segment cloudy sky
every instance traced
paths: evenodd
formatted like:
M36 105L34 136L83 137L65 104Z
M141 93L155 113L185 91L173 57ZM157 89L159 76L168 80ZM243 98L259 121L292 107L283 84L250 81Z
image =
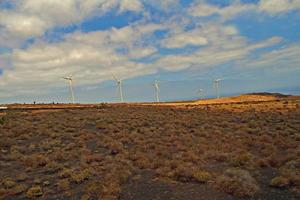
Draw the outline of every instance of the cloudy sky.
M112 74L123 79L125 97L127 101L151 101L155 99L153 83L156 79L161 81L161 99L166 100L187 99L196 98L198 89L202 88L208 97L213 97L214 93L212 81L218 78L225 78L221 83L221 95L228 95L249 92L267 91L300 94L300 0L137 0L0 0L0 103L13 102L68 102L70 98L67 82L60 77L73 75L76 100L82 102L117 101L116 84L112 80Z

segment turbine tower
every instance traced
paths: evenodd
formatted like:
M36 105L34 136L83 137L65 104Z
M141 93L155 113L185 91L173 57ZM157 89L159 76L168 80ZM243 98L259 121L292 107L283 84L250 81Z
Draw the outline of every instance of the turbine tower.
M215 79L214 82L214 87L216 92L216 96L219 100L220 96L219 88L220 90L220 84L219 86L220 81L224 80L222 79Z
M122 103L124 103L123 93L122 82L124 80L117 78L114 74L113 77L117 83L119 95L120 101Z
M73 88L73 76L71 75L66 77L61 77L64 79L68 81L70 89L71 95L71 99L73 104L75 104L75 100Z
M156 94L156 102L160 102L160 85L158 80L155 80L154 85L155 90Z

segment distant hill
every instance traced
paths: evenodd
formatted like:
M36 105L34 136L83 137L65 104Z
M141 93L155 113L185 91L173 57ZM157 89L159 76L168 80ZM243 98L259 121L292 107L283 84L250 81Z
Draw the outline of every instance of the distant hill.
M245 95L250 95L265 96L271 96L279 98L283 98L293 96L291 95L286 95L279 93L271 93L265 92L262 92L258 93L249 93Z
M210 104L229 103L248 102L253 102L270 101L282 99L292 97L294 97L290 95L286 95L278 93L270 93L265 92L261 93L250 93L237 96L229 97L224 97L217 99L197 100L199 101L197 101L193 103L200 104Z

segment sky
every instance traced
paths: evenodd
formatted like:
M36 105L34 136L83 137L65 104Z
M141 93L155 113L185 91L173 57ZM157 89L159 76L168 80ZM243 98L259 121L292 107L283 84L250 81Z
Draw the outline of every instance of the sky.
M127 102L148 101L155 101L154 80L160 81L161 101L184 100L199 98L198 90L203 88L206 98L214 98L213 80L220 79L220 95L225 96L253 92L278 92L300 95L300 0L135 0L0 0L0 103L70 102L70 92L67 81L61 78L72 74L76 103L118 102L117 88L113 76L123 80L124 97Z

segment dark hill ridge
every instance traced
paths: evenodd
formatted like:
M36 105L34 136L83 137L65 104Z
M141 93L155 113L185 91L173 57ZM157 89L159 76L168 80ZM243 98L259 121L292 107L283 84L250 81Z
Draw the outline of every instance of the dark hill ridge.
M260 92L256 93L248 93L244 95L251 95L266 96L271 96L279 98L283 98L293 96L291 95L286 95L279 93L273 93L263 92Z

